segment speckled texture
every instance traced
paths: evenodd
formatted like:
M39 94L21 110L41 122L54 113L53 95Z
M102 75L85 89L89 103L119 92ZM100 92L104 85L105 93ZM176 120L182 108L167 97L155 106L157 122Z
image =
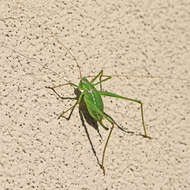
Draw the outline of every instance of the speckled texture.
M0 107L0 190L53 190L57 189L98 190L124 190L128 189L139 190L158 190L186 190L190 189L190 31L190 0L175 0L171 1L161 0L143 0L139 1L117 0L56 1L46 0L19 0L15 1L7 0L0 3ZM140 115L139 105L114 98L104 98L105 104L105 111L109 114L123 127L135 134L125 133L115 127L107 152L105 160L106 176L103 176L84 129L77 108L69 121L63 119L57 120L57 115L72 105L72 101L58 99L53 92L43 86L64 83L68 81L79 83L79 73L75 63L63 47L55 41L55 34L60 41L70 48L80 64L83 76L97 74L102 68L107 75L145 75L160 76L160 78L124 77L114 77L102 85L104 89L129 97L144 101L145 117L148 133L154 139L148 140L139 135L143 133ZM98 157L100 160L105 140L108 132L99 127L102 139L93 127L86 124L89 134ZM73 96L73 89L67 86L57 90L63 96ZM105 125L110 126L106 120Z

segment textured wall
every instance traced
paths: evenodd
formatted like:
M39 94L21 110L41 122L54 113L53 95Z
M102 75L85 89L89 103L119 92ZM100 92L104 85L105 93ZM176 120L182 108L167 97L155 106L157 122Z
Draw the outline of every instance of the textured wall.
M135 0L87 0L81 1L59 0L53 1L49 0L20 0L14 1L9 0L0 2L0 136L0 190L32 189L49 190L61 189L100 190L123 190L127 189L140 190L164 189L171 190L186 190L190 188L190 116L190 1L186 0ZM97 159L101 160L101 156L108 132L100 126L99 130L102 140L97 130L85 122L97 157L94 154L78 112L77 107L69 121L64 119L56 120L59 114L74 103L70 100L61 100L50 90L43 87L68 81L79 83L79 72L76 64L63 46L56 42L56 38L63 42L66 47L70 48L80 65L83 76L96 75L102 68L106 75L121 75L102 84L104 89L132 98L139 99L144 103L145 115L145 121L148 133L153 139L149 140L142 137L143 131L140 115L139 105L122 100L104 97L106 111L120 126L134 133L127 133L115 128L111 137L105 159L106 176L103 176L102 172L97 163ZM63 96L73 96L73 88L66 86L57 90ZM109 127L110 123L104 120L105 125Z

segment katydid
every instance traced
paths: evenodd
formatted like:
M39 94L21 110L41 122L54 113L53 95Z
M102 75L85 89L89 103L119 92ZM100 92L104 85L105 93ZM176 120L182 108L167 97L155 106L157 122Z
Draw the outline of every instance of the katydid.
M100 84L100 88L102 83L112 78L111 77L111 76L104 75L102 70L94 77L90 80L87 79L87 77L82 77L82 76L79 64L76 59L68 48L65 47L63 43L56 39L58 43L62 45L72 57L74 59L79 70L80 76L80 81L78 85L71 82L50 87L51 86L47 86L45 87L51 89L55 91L54 89L60 87L67 85L69 85L73 87L78 89L81 92L79 97L76 101L75 104L65 111L64 111L59 115L58 119L59 119L64 116L64 114L70 110L74 110L77 104L80 104L82 100L83 99L86 105L88 111L90 115L96 121L106 130L110 129L109 128L103 124L102 120L105 119L111 124L111 128L108 135L103 151L101 165L100 163L100 167L103 171L104 176L105 174L105 169L104 164L105 154L108 144L111 135L114 128L115 123L111 117L108 117L108 115L104 113L104 107L102 99L101 95L102 96L108 96L122 99L138 103L140 105L141 113L142 124L144 132L144 137L147 138L151 139L151 137L147 135L144 119L143 103L139 100L134 99L125 97L111 92L96 89L96 86ZM99 81L98 82L95 80L99 79ZM102 77L106 77L103 80Z

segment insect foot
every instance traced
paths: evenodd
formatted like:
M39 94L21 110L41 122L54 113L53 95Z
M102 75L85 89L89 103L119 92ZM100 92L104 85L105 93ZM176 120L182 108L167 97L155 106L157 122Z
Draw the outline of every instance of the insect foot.
M151 140L152 138L152 137L145 135L142 136L145 138L147 138Z
M99 164L101 169L103 170L103 174L105 177L105 169L103 165L101 164Z
M53 89L53 88L49 86L45 86L45 88Z
M66 112L62 112L58 117L57 119L60 119L62 116L63 118L63 116L65 113Z

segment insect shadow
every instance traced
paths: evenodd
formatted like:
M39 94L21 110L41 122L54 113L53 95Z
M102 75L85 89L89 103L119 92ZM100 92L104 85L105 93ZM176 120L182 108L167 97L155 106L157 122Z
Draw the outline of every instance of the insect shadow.
M91 139L85 122L86 122L96 130L102 140L101 132L100 134L98 122L89 114L87 107L83 99L82 99L79 105L79 115L86 134L88 139L91 146L92 151L97 161L97 164L101 166L101 164L97 155L96 151L94 147ZM70 99L71 100L78 100L80 96L81 92L79 89L75 88L74 89L74 95L75 93L76 97L63 97L58 93L57 93L55 89L52 89L57 96L61 99L66 100ZM106 116L113 120L114 124L122 131L126 133L132 134L136 134L132 131L129 131L121 127L111 116L104 112L103 112ZM62 117L68 120L70 120L71 117L75 108L76 107L73 107L70 112L69 117L63 116Z

